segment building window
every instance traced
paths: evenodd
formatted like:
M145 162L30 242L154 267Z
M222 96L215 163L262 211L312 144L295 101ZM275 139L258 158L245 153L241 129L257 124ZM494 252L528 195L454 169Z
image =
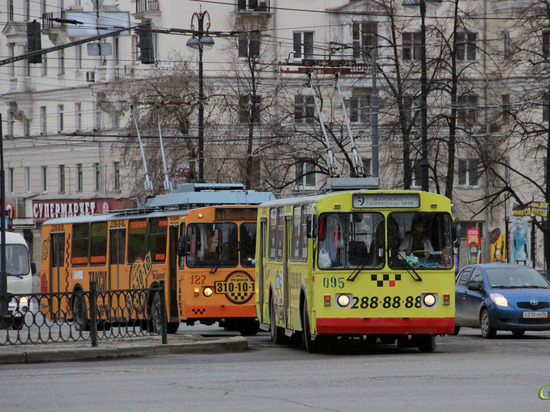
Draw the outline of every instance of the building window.
M58 105L58 133L61 133L64 129L64 105Z
M503 172L503 176L504 182L508 185L510 184L511 178L510 161L508 158L504 158L506 159L503 159L503 166L502 164Z
M475 124L477 120L477 96L468 95L464 95L459 97L457 112L457 118L459 123L463 126L471 126Z
M101 109L99 103L96 103L95 111L95 115L94 126L95 130L100 130L101 128Z
M403 41L402 50L403 60L420 60L422 51L421 38L421 32L416 32L412 33L403 33Z
M115 191L119 191L121 186L120 181L120 162L114 162L114 184L113 188Z
M479 184L479 174L480 176L479 167L479 161L476 159L458 159L458 185L466 187L477 187Z
M293 45L294 59L314 59L313 42L313 32L293 32Z
M261 96L241 95L239 98L239 122L244 124L253 123L260 123L260 112Z
M117 66L120 64L120 54L119 37L114 37L113 40L113 51L114 61ZM155 46L154 50L158 49Z
M48 74L48 65L47 54L43 54L42 57L42 62L41 67L42 65L41 74L43 76L47 76Z
M41 0L41 6L40 10L42 16L43 15L47 12L47 0Z
M238 10L241 11L266 11L268 8L268 4L269 0L238 0Z
M65 73L65 54L64 49L58 51L58 75L64 75Z
M59 165L59 193L65 193L65 166L63 165Z
M365 124L370 122L371 110L370 101L371 97L367 89L354 89L352 93L353 94L350 100L350 122L355 123Z
M31 192L31 172L30 167L25 167L25 189L27 193Z
M8 22L10 22L14 20L14 11L13 0L8 0L8 12L7 14Z
M364 169L367 173L368 175L372 175L372 159L364 157L361 158L363 165Z
M422 175L420 162L419 158L411 161L411 172L412 174L411 179L411 183L412 187L417 188L423 187L422 186Z
M30 121L31 120L26 117L23 117L23 124L24 132L24 136L29 137L30 135L31 124Z
M9 193L14 193L14 168L9 168L8 171L8 183Z
M300 123L313 123L315 118L315 107L314 96L295 95L295 122Z
M403 96L403 114L405 122L408 126L410 124L412 128L417 127L420 117L420 105L414 97L410 96Z
M502 45L502 54L504 59L506 59L510 58L511 54L512 54L510 33L508 31L504 31L501 33Z
M78 192L82 192L83 190L83 169L82 164L77 164L76 167L77 176L76 177L76 191Z
M548 123L549 121L549 112L550 100L549 96L544 96L543 99L542 106L542 110L543 122Z
M40 132L43 136L44 135L47 133L47 111L46 106L41 106L40 109L40 122L41 120Z
M76 45L78 46L75 46L76 67L77 70L81 70L83 66L82 65L82 46L80 45Z
M550 56L550 31L544 31L542 34L542 49L543 57L545 58L549 58Z
M377 23L373 22L364 22L362 23L353 23L352 31L353 43L353 57L356 58L371 59L371 50L377 47L378 43L377 30Z
M101 170L100 163L95 163L94 166L94 172L95 180L94 178L95 190L97 192L99 192L101 187Z
M456 56L457 60L476 60L476 50L477 34L475 33L461 32L456 34L456 44L457 42Z
M298 160L295 165L295 178L296 184L298 189L316 188L316 181L315 164L310 161L306 160Z
M10 77L14 77L15 75L15 63L12 63L8 65L8 73ZM13 44L9 44L8 47L8 51L9 57L15 57L15 45Z
M47 166L42 166L42 190L43 192L47 192L48 188L47 175Z
M24 19L25 21L29 21L30 19L30 9L31 7L30 2L32 1L28 0L25 0L25 12Z
M260 55L260 33L256 32L252 32L248 33L240 33L239 35L238 44L239 58L248 59L258 59Z
M79 102L80 103L75 103L75 130L78 131L82 130L82 114L81 103Z
M502 105L501 109L502 117L501 116L502 125L509 125L510 123L511 111L510 99L510 95L502 95Z

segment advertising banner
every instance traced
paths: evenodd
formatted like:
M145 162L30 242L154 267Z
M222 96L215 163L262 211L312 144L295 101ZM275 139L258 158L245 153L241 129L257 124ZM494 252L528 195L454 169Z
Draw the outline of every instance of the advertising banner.
M467 245L466 250L467 264L475 264L481 262L481 242L479 230L475 227L471 227L471 228L467 230Z
M512 258L516 261L526 261L530 260L529 233L528 222L524 221L512 221L512 227L511 234L513 245L513 254Z

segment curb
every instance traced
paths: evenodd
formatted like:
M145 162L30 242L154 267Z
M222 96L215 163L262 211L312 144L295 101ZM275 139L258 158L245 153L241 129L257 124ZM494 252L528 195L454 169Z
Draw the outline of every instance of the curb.
M23 347L12 353L0 351L0 364L42 363L47 362L60 362L79 361L100 360L131 357L162 356L177 354L184 354L241 352L248 349L248 341L242 337L230 337L224 339L166 344L123 344L113 347L87 347L73 348L33 349L29 350Z

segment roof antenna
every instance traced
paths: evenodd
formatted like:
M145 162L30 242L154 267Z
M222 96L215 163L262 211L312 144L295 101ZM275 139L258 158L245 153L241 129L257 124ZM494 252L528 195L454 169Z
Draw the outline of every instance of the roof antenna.
M320 109L317 101L317 97L311 81L311 72L308 72L308 83L311 89L315 105L316 110L323 134L325 139L325 143L327 148L328 161L329 177L339 177L337 170L337 167L333 152L331 148L330 143L325 127Z
M150 179L147 167L147 164L145 156L144 149L141 138L139 128L136 117L134 111L133 105L130 106L131 110L131 115L134 121L136 129L140 147L142 157L144 165L145 173L145 180L144 185L146 192L151 193L153 192L153 185Z
M160 109L157 105L158 123L159 135L161 152L162 156L164 171L164 189L167 191L172 191L173 187L171 183L168 175L165 154L163 145L162 132L160 117Z
M353 167L355 176L358 177L367 177L368 175L366 171L362 160L358 153L353 136L343 97L340 88L338 80L338 73L335 73L335 80L336 88L339 94L340 100L343 110L344 117L351 145Z

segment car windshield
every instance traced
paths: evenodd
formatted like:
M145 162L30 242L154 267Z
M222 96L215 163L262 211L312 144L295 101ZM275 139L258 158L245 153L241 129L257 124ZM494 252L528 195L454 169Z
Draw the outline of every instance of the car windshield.
M517 288L537 288L550 289L550 283L539 273L530 267L520 268L501 267L503 268L490 268L486 269L488 281L492 288L496 289Z
M8 275L21 276L29 274L30 269L30 265L28 249L24 245L18 244L6 244L6 271ZM0 263L1 261L1 255L0 257Z

